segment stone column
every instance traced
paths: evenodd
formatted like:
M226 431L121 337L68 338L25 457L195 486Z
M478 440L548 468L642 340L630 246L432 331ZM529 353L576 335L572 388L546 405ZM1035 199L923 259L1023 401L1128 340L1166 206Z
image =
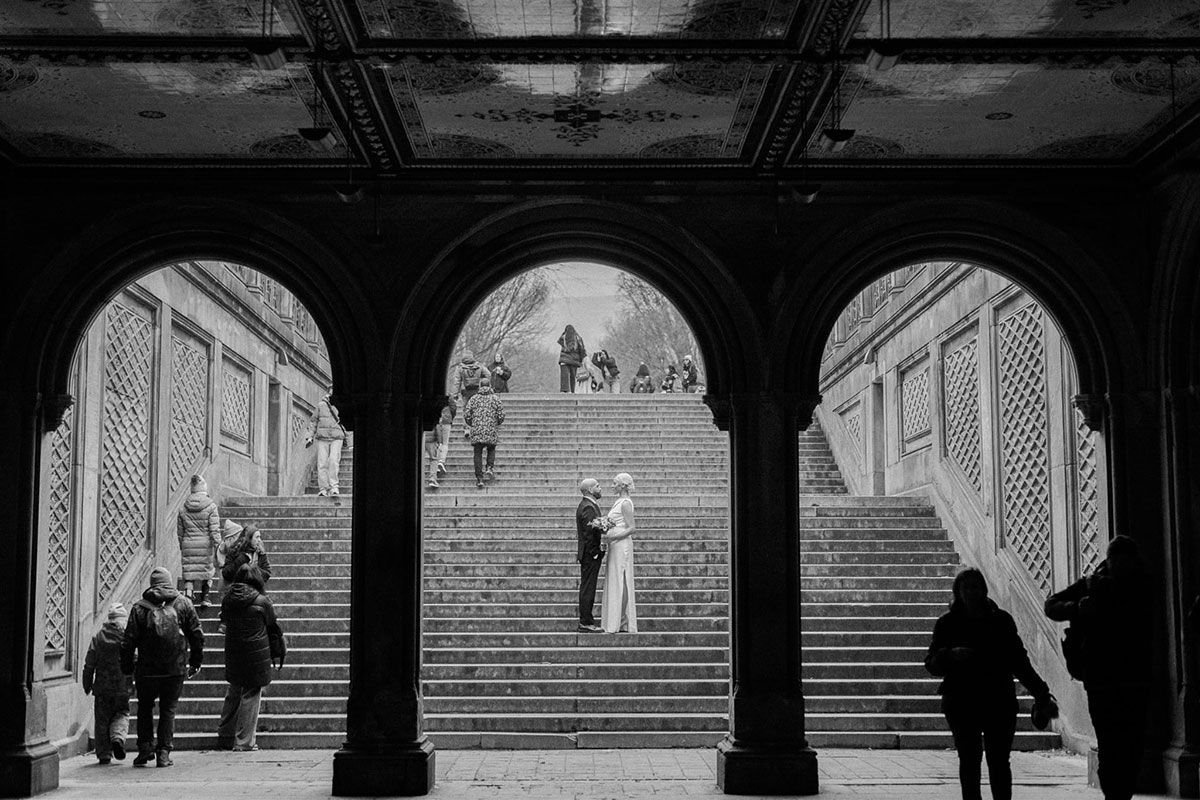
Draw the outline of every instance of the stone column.
M35 570L39 568L36 553L36 524L40 454L46 431L56 430L72 400L68 396L54 397L41 404L7 389L0 390L0 416L18 423L0 454L0 502L12 511L12 526L4 558L0 558L0 635L0 797L29 797L59 787L59 761L57 749L47 737L47 706L44 688L33 671L33 660L42 656L34 652L32 612Z
M727 404L712 402L718 425L731 432L731 670L730 733L718 746L718 784L726 794L803 795L818 793L817 759L806 740L801 675L801 612L797 515L798 467L798 431L811 423L811 412L819 397L803 404L798 397L771 393L733 394Z
M434 747L423 732L423 701L420 688L422 594L421 489L421 404L412 396L367 395L354 397L354 472L351 613L350 694L348 703L347 740L334 757L333 795L338 796L412 796L429 794L435 781Z

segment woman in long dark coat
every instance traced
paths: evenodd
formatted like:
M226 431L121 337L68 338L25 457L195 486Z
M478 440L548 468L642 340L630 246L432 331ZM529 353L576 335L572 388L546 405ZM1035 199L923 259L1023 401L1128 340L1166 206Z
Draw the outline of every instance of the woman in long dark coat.
M930 674L944 679L939 689L944 714L950 727L959 759L960 786L963 800L980 800L981 758L986 752L992 798L996 800L1011 800L1012 779L1009 755L1015 732L1018 705L1013 682L1014 676L1041 702L1050 697L1049 687L1033 669L1012 617L988 598L986 581L980 570L968 567L955 576L951 609L937 620L925 664Z
M271 683L273 671L282 669L286 651L286 645L270 599L263 591L263 581L258 568L252 564L244 564L238 568L233 583L226 592L222 603L221 620L225 627L225 677L229 685L224 701L218 728L218 747L238 751L253 751L258 749L255 739L263 688Z

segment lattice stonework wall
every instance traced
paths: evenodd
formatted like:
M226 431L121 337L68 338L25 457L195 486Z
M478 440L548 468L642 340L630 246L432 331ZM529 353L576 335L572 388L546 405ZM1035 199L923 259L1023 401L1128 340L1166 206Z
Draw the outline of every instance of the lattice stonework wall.
M252 388L250 371L235 362L226 361L224 365L221 422L221 430L227 441L243 452L249 452L251 431Z
M846 431L854 445L853 452L856 459L861 463L863 446L861 403L855 402L853 406L842 411L840 415Z
M1075 436L1077 447L1077 516L1079 575L1093 571L1103 558L1105 545L1100 522L1101 506L1099 475L1097 433L1084 424L1082 414L1075 410Z
M73 406L66 414L62 423L52 436L49 452L49 482L48 537L45 628L45 650L48 656L65 653L69 647L71 620L70 589L72 582L72 542L74 526L74 489L73 470L75 411Z
M118 301L108 306L105 322L103 428L101 438L99 569L97 592L101 601L108 597L126 567L145 541L149 527L150 454L154 345L154 325L149 319Z
M193 341L187 336L177 331L172 336L172 359L170 405L170 431L169 490L173 494L188 481L192 467L204 452L208 428L208 392L209 356L207 347Z
M943 356L943 382L945 441L947 455L961 468L969 483L978 491L982 489L981 446L979 387L978 334L972 334L968 339L955 342Z
M298 445L306 438L310 428L311 413L302 407L297 405L293 405L290 421L291 444L293 449Z
M929 388L929 369L927 364L910 370L904 374L902 379L900 405L902 439L907 444L930 433Z
M1029 303L1001 320L997 327L1002 504L1002 518L1005 546L1011 548L1028 571L1039 591L1048 592L1052 584L1051 544L1050 471L1048 440L1047 384L1043 311L1037 303Z

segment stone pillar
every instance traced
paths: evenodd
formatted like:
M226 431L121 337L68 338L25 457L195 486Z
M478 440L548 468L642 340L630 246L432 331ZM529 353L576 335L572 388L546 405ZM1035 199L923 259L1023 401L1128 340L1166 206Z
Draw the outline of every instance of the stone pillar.
M422 594L421 489L421 413L417 398L380 395L355 396L353 414L355 437L352 562L350 684L347 721L347 740L334 757L333 794L337 796L412 796L429 794L435 782L434 746L423 733L423 701L420 688Z
M0 453L0 501L12 511L12 526L4 558L0 558L0 636L0 797L28 797L55 789L59 784L59 760L57 748L48 740L46 694L31 665L42 653L35 653L33 609L34 571L39 567L36 555L36 523L40 450L47 431L55 431L71 401L69 397L52 398L40 405L8 389L0 390L0 415L19 424Z
M731 665L730 733L718 746L718 784L726 794L803 795L818 793L817 755L806 743L801 675L801 622L798 532L796 500L799 477L797 440L800 428L809 426L814 402L802 403L798 397L769 393L733 394L726 408L713 408L719 424L727 421L731 442Z

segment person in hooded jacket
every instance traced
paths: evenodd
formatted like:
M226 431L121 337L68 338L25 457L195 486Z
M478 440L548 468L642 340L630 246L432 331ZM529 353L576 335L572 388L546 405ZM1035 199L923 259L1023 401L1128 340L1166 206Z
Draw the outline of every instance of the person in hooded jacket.
M221 619L226 628L225 641L225 678L229 685L224 700L217 732L219 748L242 752L257 750L256 733L263 688L271 683L274 671L282 670L286 652L285 638L277 620L271 600L265 593L261 574L255 565L247 563L240 566L222 601Z
M194 599L194 584L199 583L201 588L198 607L207 608L213 604L207 599L214 573L218 547L221 543L220 524L218 507L208 493L208 488L203 476L192 475L190 483L191 492L177 516L177 536L181 553L182 573L185 594L190 600Z
M235 581L237 572L241 566L250 563L257 568L264 584L271 579L272 569L262 541L261 532L254 524L248 523L241 531L233 542L227 548L224 564L222 568L222 578L227 586Z
M505 361L504 356L500 353L496 353L495 358L489 368L489 375L493 391L497 393L508 393L509 389L508 382L512 375L512 371Z
M1097 739L1099 784L1106 800L1129 800L1135 791L1144 745L1151 673L1153 617L1151 587L1135 539L1118 535L1109 542L1105 558L1094 571L1046 599L1044 611L1054 621L1070 621L1082 639L1083 682Z
M340 420L340 415L337 408L332 402L333 390L331 386L321 397L311 418L309 431L306 441L306 446L311 446L315 441L317 448L316 458L319 489L317 495L323 497L340 495L339 474L341 453L348 435Z
M132 688L130 678L123 673L121 667L121 646L129 612L122 603L117 602L110 606L105 623L92 639L85 658L82 680L84 694L94 694L94 719L95 751L99 764L109 764L114 756L118 760L125 760L125 740L128 729L129 703Z
M943 712L950 727L959 760L959 779L963 800L980 800L981 759L986 753L992 800L1011 800L1012 778L1009 756L1015 732L1018 706L1013 681L1015 676L1040 703L1050 699L1049 687L1033 668L1012 617L989 599L986 581L979 569L965 568L954 579L951 609L937 620L925 662L928 672L944 679L939 687Z
M466 424L469 428L469 441L473 448L474 469L478 488L484 488L484 482L494 480L494 466L496 446L499 442L499 429L505 418L504 404L491 388L489 379L484 376L479 392L467 403L464 414ZM483 454L486 449L486 472L484 469Z
M135 767L144 766L154 757L157 767L172 767L173 738L175 713L185 678L193 678L200 670L203 660L204 638L198 617L190 600L175 589L170 572L160 565L151 572L150 585L131 609L121 645L121 670L124 675L134 675L136 684L138 756L132 761ZM156 630L155 618L177 621L177 630ZM154 707L156 701L160 704L156 746L155 740Z
M560 355L558 361L560 368L560 392L567 393L575 392L578 368L583 364L587 354L583 339L576 331L572 325L567 324L557 341L560 347Z
M682 379L682 391L686 393L696 393L699 382L699 372L690 354L686 354L683 358L681 367L682 371L681 375Z
M466 351L456 369L455 376L455 395L465 405L479 390L481 380L489 374L482 363L477 360L472 352Z

